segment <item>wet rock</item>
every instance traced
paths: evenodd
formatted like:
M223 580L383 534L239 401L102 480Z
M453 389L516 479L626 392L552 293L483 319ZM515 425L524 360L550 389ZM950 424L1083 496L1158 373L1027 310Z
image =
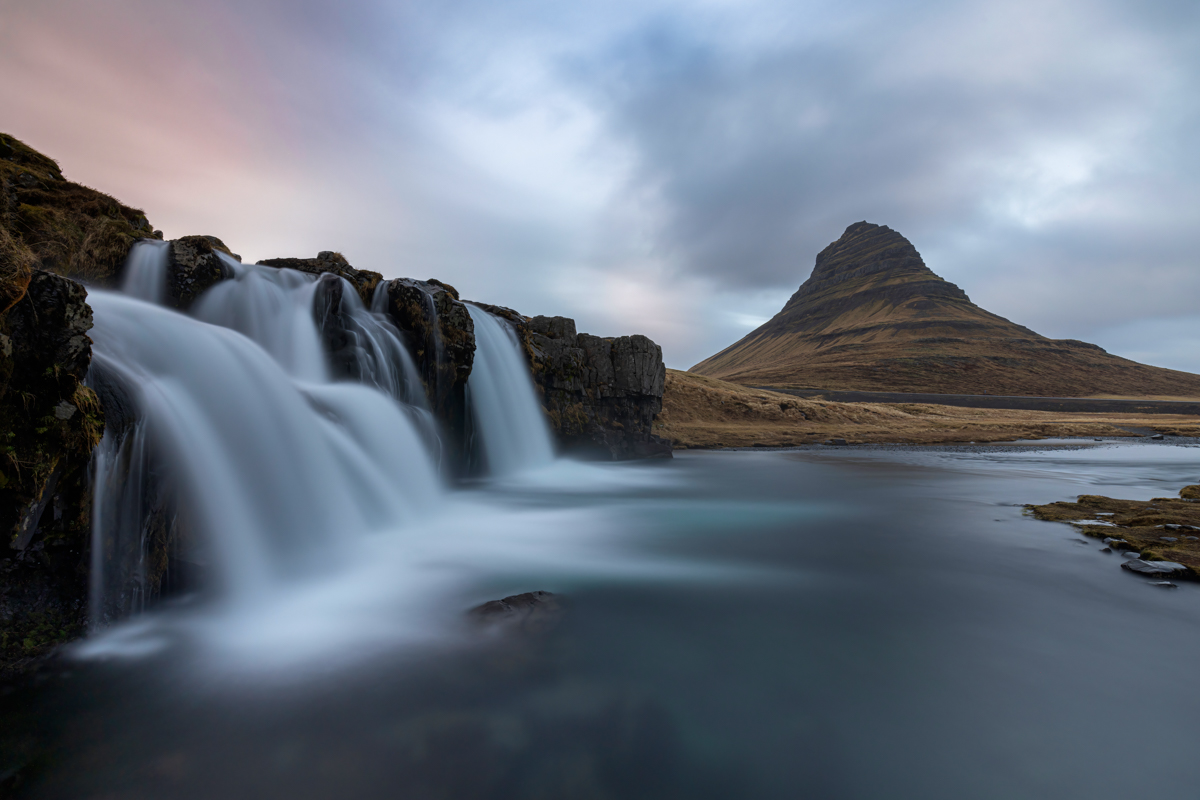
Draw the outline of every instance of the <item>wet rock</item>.
M213 285L233 276L231 270L221 259L218 253L234 258L232 253L218 237L197 235L171 240L168 250L167 285L167 304L182 310L188 309L200 294Z
M277 258L263 260L257 263L267 266L292 269L314 275L332 274L345 279L352 285L366 307L371 309L377 287L383 280L382 275L376 272L354 268L342 254L334 251L320 251L316 258Z
M1165 435L1161 434L1155 434L1149 437L1152 440L1163 440Z
M848 442L843 438L830 438L823 443L831 446L847 446Z
M499 629L527 634L539 634L547 632L558 624L565 612L559 596L546 591L534 591L487 602L468 611L468 617L472 622L493 630Z
M1162 536L1164 537L1159 537L1161 541L1173 543L1178 541L1177 537Z
M1164 588L1174 589L1177 588L1177 585L1169 581L1149 581L1148 585Z
M1169 577L1189 574L1188 568L1175 562L1163 561L1144 561L1139 558L1130 560L1122 563L1121 568L1144 575Z
M1099 552L1109 554L1111 554L1113 551L1111 547L1106 546L1106 547L1101 548Z
M82 384L91 360L91 311L83 285L50 272L33 269L18 300L0 318L0 335L6 345L0 350L0 431L6 456L0 462L0 559L5 565L0 577L0 667L33 657L82 631L86 609L86 559L91 507L86 475L90 456L105 427L97 396Z
M451 439L448 448L453 459L466 464L470 440L470 422L467 408L465 390L474 361L475 346L474 325L469 313L454 287L436 280L420 281L402 278L389 281L384 285L383 310L405 337L423 382L432 411L443 423Z
M1124 539L1119 539L1111 537L1107 537L1102 541L1106 544L1111 546L1116 549L1129 549L1131 546L1129 542Z

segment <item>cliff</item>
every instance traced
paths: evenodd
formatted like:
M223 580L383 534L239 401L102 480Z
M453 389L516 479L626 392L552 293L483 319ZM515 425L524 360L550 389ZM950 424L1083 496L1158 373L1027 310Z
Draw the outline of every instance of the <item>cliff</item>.
M1200 376L1148 366L1106 353L1100 348L1077 340L1052 340L976 306L960 288L930 271L913 245L900 234L884 226L861 222L849 226L840 238L818 254L812 274L775 317L728 348L690 368L692 372L745 385L875 391L1049 396L1138 395L1200 396Z

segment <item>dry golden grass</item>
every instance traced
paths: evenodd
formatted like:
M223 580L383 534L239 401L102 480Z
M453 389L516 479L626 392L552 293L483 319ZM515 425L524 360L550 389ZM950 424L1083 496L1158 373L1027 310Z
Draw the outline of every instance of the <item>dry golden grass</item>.
M655 421L655 433L680 448L786 446L818 442L831 438L843 438L852 443L909 443L990 442L1071 436L1090 437L1133 436L1128 427L1146 428L1176 435L1200 435L1200 417L1167 415L1088 414L981 409L919 404L871 404L827 402L751 388L691 373L667 369L663 411Z

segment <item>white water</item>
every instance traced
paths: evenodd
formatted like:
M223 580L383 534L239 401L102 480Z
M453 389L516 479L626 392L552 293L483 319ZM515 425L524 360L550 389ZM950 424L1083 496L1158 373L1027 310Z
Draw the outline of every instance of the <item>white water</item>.
M96 453L92 608L98 623L139 610L145 598L145 514L147 475L167 475L188 534L183 561L202 564L208 593L218 599L195 608L146 614L99 631L79 649L80 655L137 657L158 651L183 636L230 663L260 669L361 657L370 650L445 635L465 607L493 596L471 596L466 585L487 575L505 582L551 564L561 575L638 570L597 537L605 516L599 509L529 508L524 493L602 488L616 478L602 468L554 462L550 434L515 337L507 325L472 307L478 348L469 390L475 421L494 475L534 482L454 491L443 486L436 463L437 438L411 358L386 315L365 308L349 285L343 285L335 331L321 331L327 285L299 272L226 262L236 278L219 283L198 300L192 316L117 293L92 291L95 376L122 389L106 393L126 427L115 426ZM132 557L107 566L100 549L115 542L134 548ZM530 587L519 577L512 591L555 587ZM551 472L558 478L553 487L540 485Z
M474 323L476 348L471 374L468 380L468 392L471 411L490 473L499 476L511 476L546 466L554 460L554 450L548 423L542 410L519 342L512 328L478 307L468 304L467 308Z
M170 243L154 240L141 240L132 247L125 264L122 291L127 294L154 303L163 303L166 298L167 248Z
M132 393L167 470L180 477L203 540L210 545L225 596L241 602L297 575L321 571L339 558L339 548L352 539L409 522L428 510L442 492L434 466L411 420L390 397L361 385L310 380L324 372L302 347L279 347L286 369L260 346L239 333L116 294L92 292L96 367L118 377ZM286 307L272 317L279 327L318 340L310 315L307 330ZM303 303L307 293L284 278L274 297L290 294ZM254 331L272 344L282 344L281 333L256 322ZM254 304L234 295L230 304L241 311Z

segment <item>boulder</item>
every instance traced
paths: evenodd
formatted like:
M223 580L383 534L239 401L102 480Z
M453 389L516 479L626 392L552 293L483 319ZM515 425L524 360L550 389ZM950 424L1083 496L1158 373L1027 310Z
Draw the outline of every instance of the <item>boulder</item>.
M223 253L227 256L239 260L219 238L212 236L194 235L171 240L168 252L167 304L182 310L188 309L200 294L213 285L232 276L229 266L222 261L218 253Z

